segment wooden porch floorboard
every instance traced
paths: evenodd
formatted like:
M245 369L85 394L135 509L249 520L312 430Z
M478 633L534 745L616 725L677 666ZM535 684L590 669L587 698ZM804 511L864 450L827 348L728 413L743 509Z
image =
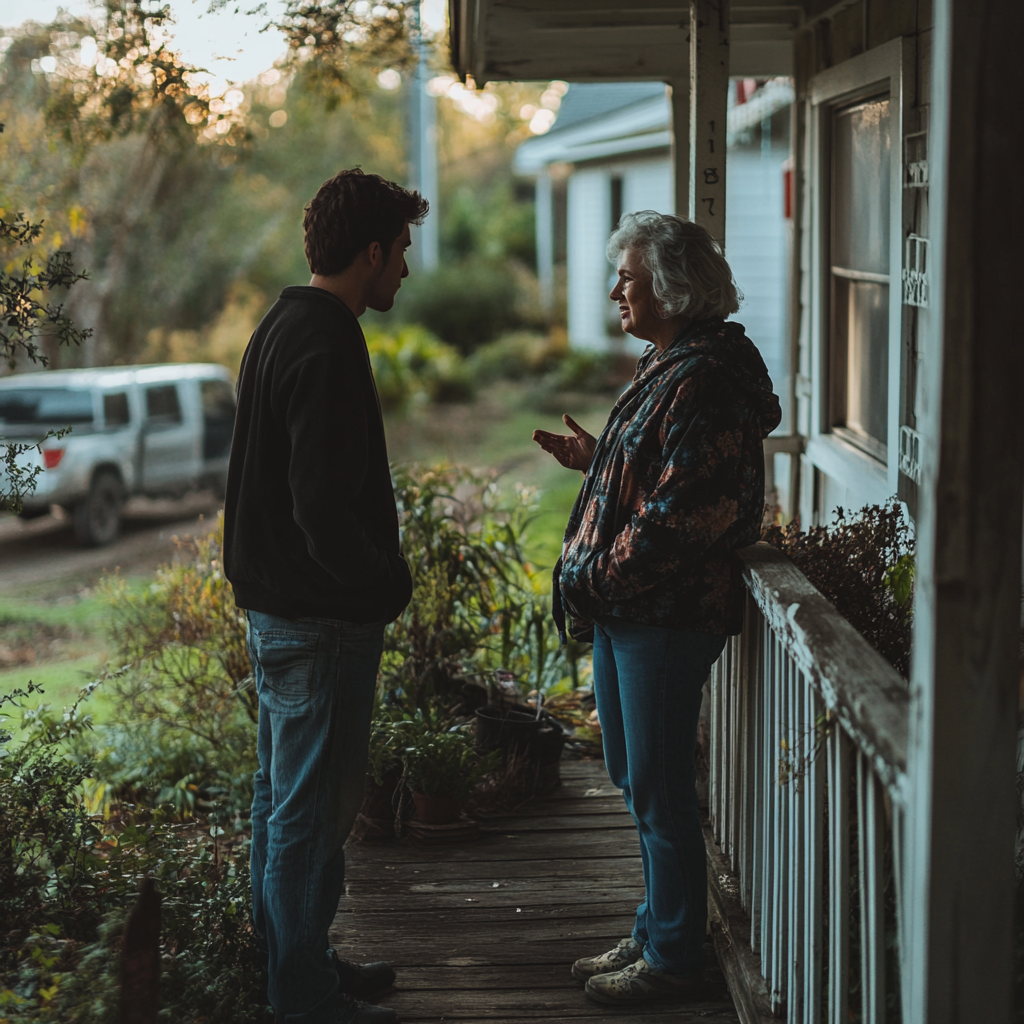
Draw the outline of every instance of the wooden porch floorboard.
M431 844L407 837L393 842L350 844L347 849L346 888L330 937L345 957L363 961L387 959L398 972L398 985L377 1000L397 1010L403 1022L515 1024L524 1021L572 1020L573 1024L594 1024L624 1015L637 1024L699 1021L703 1024L738 1024L739 1020L709 942L707 983L700 999L624 1011L591 1004L569 971L573 960L611 947L631 930L636 903L642 896L642 874L635 828L600 761L566 761L561 764L561 787L509 814L482 822L480 839L458 844Z

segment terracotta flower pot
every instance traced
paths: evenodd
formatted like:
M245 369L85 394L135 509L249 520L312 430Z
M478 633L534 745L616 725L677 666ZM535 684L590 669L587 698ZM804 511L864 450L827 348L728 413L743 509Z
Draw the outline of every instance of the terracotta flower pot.
M458 821L461 813L461 802L450 797L432 796L413 791L413 797L416 807L418 820L423 823L436 825L449 824Z

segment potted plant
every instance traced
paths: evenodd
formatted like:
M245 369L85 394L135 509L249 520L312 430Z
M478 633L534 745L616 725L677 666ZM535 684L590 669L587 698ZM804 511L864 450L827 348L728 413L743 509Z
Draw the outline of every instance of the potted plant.
M411 730L406 734L409 741L403 752L406 784L412 792L420 822L433 825L447 824L458 820L464 803L475 786L500 764L501 752L480 753L475 749L471 736L459 725L447 731Z

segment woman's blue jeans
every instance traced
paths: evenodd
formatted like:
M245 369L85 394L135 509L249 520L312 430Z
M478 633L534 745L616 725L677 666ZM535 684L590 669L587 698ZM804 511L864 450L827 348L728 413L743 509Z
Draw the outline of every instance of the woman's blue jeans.
M703 970L707 912L706 856L696 792L695 747L703 684L725 645L726 637L644 625L610 617L596 624L593 655L594 687L603 738L605 761L612 782L621 789L638 830L646 896L638 908L632 938L643 947L645 960L656 969L683 976L697 975Z
M328 934L344 886L344 845L363 800L374 692L383 644L384 623L364 625L319 618L291 620L252 611L248 613L247 644L259 697L258 768L254 780L251 862L254 925L269 953L269 997L279 1019L291 1024L325 1024L337 1020L338 976L328 952Z

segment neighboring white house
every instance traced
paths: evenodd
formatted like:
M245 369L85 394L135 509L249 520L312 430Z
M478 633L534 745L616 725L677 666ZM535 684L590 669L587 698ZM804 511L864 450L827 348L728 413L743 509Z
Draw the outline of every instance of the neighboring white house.
M550 297L554 279L552 177L566 173L566 259L568 331L572 347L640 353L645 345L623 334L615 306L607 297L615 276L604 252L607 239L622 213L650 209L671 214L675 209L671 147L671 101L665 84L658 82L572 84L563 98L552 130L521 145L515 157L516 171L537 179L538 271L543 289ZM785 209L784 166L790 154L787 109L794 95L789 80L775 78L755 87L754 81L731 83L729 105L726 254L744 298L736 318L759 348L785 408L779 434L791 432L789 299L790 231ZM789 473L783 470L776 481L786 506Z

